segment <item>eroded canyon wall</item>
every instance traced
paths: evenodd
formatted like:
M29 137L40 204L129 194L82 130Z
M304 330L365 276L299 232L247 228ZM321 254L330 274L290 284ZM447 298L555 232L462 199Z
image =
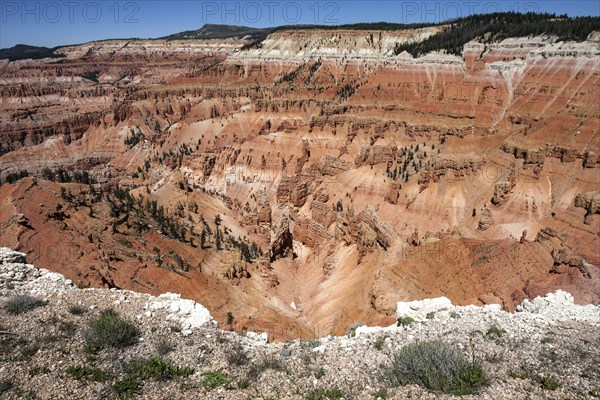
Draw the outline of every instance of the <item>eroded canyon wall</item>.
M599 210L600 36L594 33L584 43L559 42L553 37L512 38L493 44L467 43L462 58L437 52L418 58L392 52L397 42L424 40L442 27L402 31L282 31L271 34L260 47L242 50L243 41L107 41L63 48L65 58L0 64L1 179L0 230L3 245L27 252L30 262L60 272L82 285L129 288L154 293L174 291L201 302L222 322L231 311L240 327L270 330L275 337L344 333L348 325L360 320L372 324L392 322L397 301L444 296L459 304L499 303L509 310L525 299L560 288L573 292L578 302L600 302Z

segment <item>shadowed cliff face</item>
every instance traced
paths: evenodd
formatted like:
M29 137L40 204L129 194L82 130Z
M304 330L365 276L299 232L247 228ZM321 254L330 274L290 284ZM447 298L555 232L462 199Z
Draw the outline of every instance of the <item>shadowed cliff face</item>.
M510 311L524 299L561 288L573 293L577 302L600 302L599 209L600 56L596 34L583 43L559 43L550 38L513 38L494 44L468 43L462 57L434 53L417 59L405 54L392 56L396 42L425 39L439 27L415 31L359 32L282 31L269 36L261 48L241 51L242 41L109 41L65 48L63 60L25 61L1 64L0 232L2 244L28 253L28 262L60 272L81 285L127 288L150 293L178 292L207 306L214 317L224 323L228 311L235 315L235 329L266 330L277 338L343 333L355 321L376 324L394 322L395 302L446 295L456 304L501 304Z

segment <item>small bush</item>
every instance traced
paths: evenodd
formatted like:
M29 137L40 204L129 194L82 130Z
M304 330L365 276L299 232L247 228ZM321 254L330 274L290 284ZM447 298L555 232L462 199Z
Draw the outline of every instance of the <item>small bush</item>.
M51 335L45 335L39 338L38 339L39 342L45 344L51 344L56 342L60 340L61 338L61 336L53 334L49 334Z
M549 336L546 336L542 338L541 341L542 344L554 343L555 341L553 337Z
M267 370L287 372L286 366L279 357L274 354L264 354L253 364L248 373L248 377L252 380L257 380Z
M500 338L506 331L503 329L499 328L495 326L493 326L489 328L487 332L487 336L490 337Z
M238 388L244 390L242 389L247 389L250 385L250 381L247 379L243 379L238 382Z
M86 380L96 382L103 382L109 379L109 374L102 370L83 366L72 366L68 367L66 371L68 375L75 379L79 381Z
M458 395L475 394L481 386L487 384L488 380L484 371L478 364L468 362L459 351L442 342L433 341L406 345L400 350L396 356L388 376L392 385L401 385L416 384L431 390Z
M227 360L229 365L241 366L244 365L248 364L249 360L248 356L246 354L241 346L235 346L227 355Z
M387 389L380 389L373 393L373 397L375 400L380 399L387 399L388 393Z
M301 341L301 346L304 347L311 348L315 348L321 346L321 344L320 340L312 339L314 340L305 341Z
M397 326L408 326L414 323L415 321L412 317L406 316L405 317L401 317L397 319Z
M334 389L328 389L318 388L311 391L307 396L307 400L319 400L324 399L333 400L342 399L343 395L342 391L336 388Z
M90 350L98 350L107 347L123 347L131 345L135 343L140 333L136 326L130 322L123 319L114 311L109 309L105 311L98 317L89 322L88 327L84 334L87 346Z
M203 378L201 385L208 389L214 389L218 387L224 386L228 386L230 382L229 378L224 373L217 371L215 372L211 371L207 371L202 374Z
M460 314L456 312L452 312L450 315L450 317L454 319L458 319L462 317L461 316Z
M47 302L32 296L26 295L16 295L10 299L5 302L4 307L5 311L11 314L16 315L24 313L38 307L43 306L47 304Z
M126 399L131 397L136 394L140 393L139 384L135 378L131 376L125 376L124 378L116 382L113 387L117 394L120 399Z
M433 311L426 313L426 318L431 320L435 318L435 312Z
M58 330L62 333L67 336L73 336L77 330L77 326L72 322L68 321L61 321L58 326Z
M508 372L508 376L514 379L528 379L529 376L525 373L521 371L516 371L512 370Z
M68 310L72 315L81 315L85 313L86 311L87 310L83 307L79 305L71 305Z
M18 361L26 361L32 358L39 350L41 346L40 345L38 341L37 340L33 343L25 346L20 349L20 355L15 359Z
M9 380L4 379L0 380L0 395L1 395L8 392L14 386L12 382Z
M38 366L34 367L31 367L28 372L28 374L31 378L32 377L37 375L46 374L50 372L49 368L48 368L44 366Z
M315 378L318 379L322 378L325 374L325 372L323 368L321 366L315 373Z
M561 385L561 383L557 380L551 377L544 377L541 381L541 385L543 389L550 390L554 391L554 390L558 389Z
M183 367L175 365L169 360L156 356L144 359L143 358L131 360L127 368L131 375L135 376L143 380L151 379L162 380L171 380L177 377L188 377L194 373L194 369L190 367L186 366Z
M374 347L378 350L382 350L383 347L385 342L385 337L378 337L375 342L374 345Z
M156 350L159 355L162 356L166 355L171 352L175 349L175 346L165 338L160 338L156 345Z

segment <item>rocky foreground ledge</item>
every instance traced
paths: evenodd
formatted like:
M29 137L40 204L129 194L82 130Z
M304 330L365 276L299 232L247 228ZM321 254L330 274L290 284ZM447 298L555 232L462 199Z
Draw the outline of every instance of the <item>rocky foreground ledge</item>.
M522 304L513 315L495 306L453 306L448 299L442 298L397 304L398 324L390 327L368 327L356 325L345 337L326 337L309 341L292 341L268 344L264 335L249 333L241 335L219 329L203 306L174 294L154 296L119 290L79 289L61 275L26 264L24 254L1 247L0 257L0 398L57 399L139 398L144 399L414 399L454 398L453 395L431 390L415 384L399 385L393 366L398 353L409 344L437 341L447 343L485 371L487 384L480 387L477 393L461 397L467 399L584 399L600 397L600 307L575 305L569 293L558 291ZM90 348L90 327L110 308L136 331L132 341Z

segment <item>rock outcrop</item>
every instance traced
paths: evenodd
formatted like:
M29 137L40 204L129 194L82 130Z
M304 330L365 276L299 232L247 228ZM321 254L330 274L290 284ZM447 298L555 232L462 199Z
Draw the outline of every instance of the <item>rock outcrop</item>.
M284 216L280 221L278 226L272 233L272 237L270 251L270 261L272 262L278 259L290 256L295 257L293 245L293 236L290 227L290 220L288 216Z
M600 214L600 192L594 191L595 192L579 193L575 198L574 203L575 207L585 208L586 212L584 223L591 224L591 221L594 214Z
M488 208L484 208L481 214L481 216L478 223L478 229L484 231L494 224L494 221L491 210Z

